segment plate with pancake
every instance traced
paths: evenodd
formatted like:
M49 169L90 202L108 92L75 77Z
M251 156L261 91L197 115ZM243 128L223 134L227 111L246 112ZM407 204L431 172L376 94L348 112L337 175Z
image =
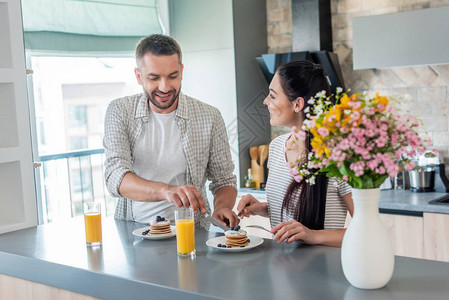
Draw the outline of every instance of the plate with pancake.
M145 231L149 230L150 228L149 226L140 228L133 231L132 234L135 236L140 237L144 239L155 240L159 240L171 238L175 236L176 236L176 226L172 226L170 225L171 232L170 233L156 234L151 234L151 230L148 234L145 235L141 234Z
M262 244L264 239L257 236L249 235L247 237L250 241L244 246L243 247L239 246L235 246L230 248L224 247L218 247L219 244L224 245L222 244L226 244L226 238L225 236L221 236L210 239L206 242L206 245L212 248L220 250L226 252L240 252L247 251L256 247Z

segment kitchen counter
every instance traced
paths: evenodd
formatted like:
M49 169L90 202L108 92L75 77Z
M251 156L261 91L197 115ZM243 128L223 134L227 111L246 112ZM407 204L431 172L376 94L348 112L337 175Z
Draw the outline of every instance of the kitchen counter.
M76 218L67 222L43 225L0 235L0 273L33 281L79 293L107 299L147 299L151 295L152 299L252 299L414 299L446 299L449 292L449 263L444 263L396 256L394 276L385 288L377 290L361 290L354 288L346 281L341 268L339 248L293 244L278 244L271 240L265 240L261 246L242 253L226 253L207 247L204 241L221 234L197 229L196 236L197 257L193 260L176 257L176 238L164 240L145 240L132 236L132 231L145 225L132 222L114 220L110 218L103 219L103 246L96 248L85 247L83 218Z
M430 192L416 193L409 190L382 190L379 202L379 208L384 212L395 211L413 214L414 213L438 213L449 214L449 204L429 204L429 202L442 198L449 198L449 193Z
M393 213L413 215L421 215L426 212L431 213L436 213L449 214L449 204L429 204L429 202L442 198L449 198L449 193L433 192L426 192L420 193L412 192L409 190L397 190L392 189L388 190L381 190L379 205L380 211L386 213ZM240 188L239 193L240 197L246 194L252 194L258 199L267 197L265 191L245 188Z

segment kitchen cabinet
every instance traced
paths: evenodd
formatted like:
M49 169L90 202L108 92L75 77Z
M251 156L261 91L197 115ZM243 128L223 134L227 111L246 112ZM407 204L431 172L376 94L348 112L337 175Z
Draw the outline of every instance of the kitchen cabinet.
M388 229L392 240L395 255L441 261L449 262L449 214L429 213L423 213L423 217L381 213L380 217ZM348 215L345 228L350 223L351 217Z
M382 220L388 229L392 240L395 255L417 258L424 258L424 237L423 233L424 229L423 222L423 218L418 216L410 216L380 213L380 215Z
M0 299L48 299L69 300L73 299L80 300L91 300L100 299L93 297L89 296L54 287L18 278L0 274Z
M427 259L449 262L449 214L428 213L424 213L423 220L424 218L424 258Z

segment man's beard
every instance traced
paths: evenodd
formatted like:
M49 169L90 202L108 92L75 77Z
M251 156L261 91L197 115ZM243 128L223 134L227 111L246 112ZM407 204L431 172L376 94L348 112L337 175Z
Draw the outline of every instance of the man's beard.
M180 91L179 90L177 94L176 92L177 91L173 89L168 92L170 94L174 95L173 96L171 100L167 103L163 103L165 104L158 102L155 98L155 94L157 93L161 93L160 91L158 90L153 91L151 95L144 89L143 90L145 95L147 99L148 100L157 108L162 110L170 108L178 98L179 96ZM161 94L166 94L168 93L163 93Z

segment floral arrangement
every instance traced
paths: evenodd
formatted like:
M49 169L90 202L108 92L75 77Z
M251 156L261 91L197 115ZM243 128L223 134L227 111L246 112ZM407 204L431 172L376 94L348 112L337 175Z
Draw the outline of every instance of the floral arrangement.
M393 177L403 168L411 171L415 166L414 161L404 157L412 157L425 151L422 139L418 135L417 130L419 123L417 119L410 115L401 113L391 102L396 100L377 94L370 97L366 94L354 94L349 96L338 87L335 99L338 104L334 105L330 97L326 97L324 90L308 101L309 106L305 108L306 118L301 129L292 128L292 147L297 149L300 153L307 135L311 138L312 151L307 158L303 156L290 165L291 173L297 181L305 180L311 184L315 183L315 177L318 172L326 172L328 177L338 177L345 181L352 187L361 189L378 188L388 176Z

